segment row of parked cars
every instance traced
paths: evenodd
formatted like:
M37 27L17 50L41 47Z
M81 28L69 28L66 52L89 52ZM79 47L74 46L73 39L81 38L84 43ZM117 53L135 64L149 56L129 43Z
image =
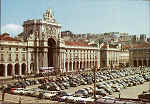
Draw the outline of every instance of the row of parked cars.
M82 73L74 75L68 75L59 77L54 80L51 80L47 78L45 78L34 80L27 80L20 82L16 82L9 85L9 83L7 86L8 92L12 94L17 94L35 97L44 98L61 101L65 101L69 99L76 99L83 98L84 100L86 99L90 99L87 101L92 101L93 89L94 88L90 87L82 89L77 90L74 94L70 94L66 92L62 91L71 87L76 87L82 85L89 85L93 84L94 80L94 76L93 72L88 72L86 73ZM117 70L108 70L100 71L96 72L96 92L97 96L101 96L104 97L104 96L112 94L114 92L118 92L123 88L134 86L144 83L146 81L150 81L150 69L148 68L125 68L127 69ZM38 88L34 88L30 89L26 88L26 86L31 86L36 84L40 84Z
M93 84L94 80L94 76L93 72L87 72L89 73L85 73L74 75L70 75L59 77L54 81L53 79L53 81L48 79L40 79L39 81L41 85L42 86L39 86L40 89L52 91L59 91L67 89L71 87L76 87L82 85L89 85ZM141 69L137 68L136 70L131 68L125 68L127 69L119 70L106 70L102 72L100 72L102 71L96 72L96 83L101 82L109 80L113 80L118 78L136 75L144 73L148 73L146 72L150 71L148 68L145 68ZM133 83L129 83L129 86L136 85L140 82L136 81L137 80L141 80L141 81L144 79L140 79L137 77L136 79L131 82ZM147 80L149 80L149 76L147 75L142 76L145 78L147 78Z
M120 79L103 82L100 82L96 83L96 95L99 95L103 97L109 95L110 95L115 92L120 92L120 90L125 88L138 85L142 84L147 81L150 81L150 72L149 74L139 75L127 77ZM93 95L93 91L92 91L93 89L90 87L91 88L87 88L81 89L75 92L75 94L83 96ZM145 76L149 76L148 80L147 78L146 80ZM86 90L88 89L92 89L92 90Z
M18 81L16 82L10 83L3 85L0 86L1 91L2 90L5 90L5 92L9 92L11 88L21 88L19 89L25 88L29 86L31 86L39 84L39 81L37 80L20 80L22 81Z

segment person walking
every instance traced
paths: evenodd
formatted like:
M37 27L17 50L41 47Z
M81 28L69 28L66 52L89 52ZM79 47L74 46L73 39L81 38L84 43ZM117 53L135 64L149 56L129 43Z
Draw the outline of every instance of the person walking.
M2 101L4 101L5 92L3 90L2 95Z
M19 97L19 103L17 104L21 104L21 97Z

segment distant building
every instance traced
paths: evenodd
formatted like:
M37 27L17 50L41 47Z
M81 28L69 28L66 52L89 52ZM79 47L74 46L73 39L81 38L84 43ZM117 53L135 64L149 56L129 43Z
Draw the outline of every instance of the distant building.
M120 33L120 37L119 38L121 42L126 42L127 43L130 39L131 41L130 35L129 37L128 33Z
M130 59L129 57L130 62L130 66L131 65L135 67L142 66L150 66L150 43L146 43L142 44L134 44L132 49L131 47L129 50L129 55Z
M140 41L147 41L147 39L146 34L141 34L140 37Z
M104 67L114 68L120 66L125 66L129 64L129 53L128 49L124 49L124 50L122 49L121 44L117 45L107 44L104 43L100 45L100 63L101 65L99 66Z

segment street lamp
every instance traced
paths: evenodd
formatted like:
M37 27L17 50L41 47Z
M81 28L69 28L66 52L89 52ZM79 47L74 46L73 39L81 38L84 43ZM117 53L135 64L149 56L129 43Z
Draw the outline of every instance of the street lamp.
M97 68L95 66L92 70L94 75L94 92L93 93L95 101L96 99L96 74Z

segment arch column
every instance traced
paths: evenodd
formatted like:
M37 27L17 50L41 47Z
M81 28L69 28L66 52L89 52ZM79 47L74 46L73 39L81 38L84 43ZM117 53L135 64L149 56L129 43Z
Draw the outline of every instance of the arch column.
M22 75L21 64L17 63L19 64L19 75Z
M139 65L139 63L137 59L137 68Z
M147 63L147 68L149 64L148 62L148 59L146 59Z
M27 66L27 73L31 73L30 66L31 63L28 63Z
M35 64L36 70L37 75L39 72L39 57L38 50L37 48L36 57L36 66Z
M142 58L141 62L142 60L142 66L144 66L144 61L143 63L144 60Z
M71 64L72 68L71 66L72 73L74 71L73 66L73 61L71 61L72 66Z
M12 71L11 75L15 75L15 66L16 65L12 64Z
M69 73L70 71L70 65L69 67L70 63L69 60L67 65L69 66L67 66L68 70Z
M4 64L5 72L4 71L5 75L4 73L5 77L7 77L7 64Z
M64 72L66 72L66 54L64 52Z
M78 62L74 61L75 65L74 63L74 70L77 71L77 63Z
M80 61L80 69L84 68L83 67L83 63L84 62Z
M78 71L80 68L80 61L77 62L79 62L78 65Z
M63 61L64 59L63 63L64 61L63 65L64 63L64 68L63 72L66 72L66 65L65 67L66 61L66 54L64 52L63 57L64 55Z

